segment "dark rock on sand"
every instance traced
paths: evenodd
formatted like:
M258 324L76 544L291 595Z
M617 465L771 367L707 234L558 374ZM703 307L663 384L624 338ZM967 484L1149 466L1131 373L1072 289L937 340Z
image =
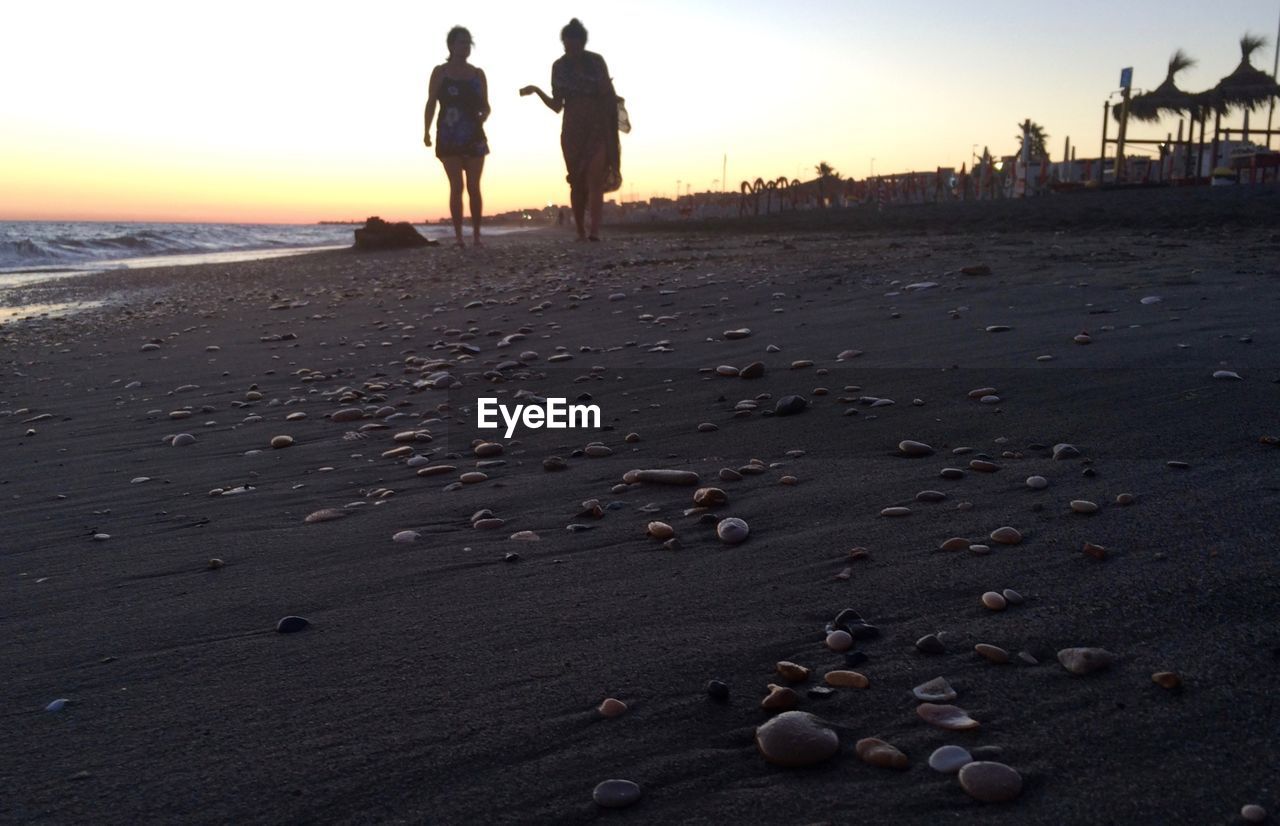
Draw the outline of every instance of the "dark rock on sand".
M438 245L438 242L431 241L424 237L408 222L389 223L376 216L367 219L365 226L354 231L355 241L353 248L360 251L386 250Z

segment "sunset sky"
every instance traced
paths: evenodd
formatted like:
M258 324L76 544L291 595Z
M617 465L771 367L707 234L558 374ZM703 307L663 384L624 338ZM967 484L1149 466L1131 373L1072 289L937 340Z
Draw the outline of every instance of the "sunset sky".
M1270 73L1280 2L1253 0L1037 3L1019 2L874 2L647 0L640 2L381 2L366 4L264 0L203 4L123 0L118 2L6 3L3 14L5 43L0 59L0 219L190 220L303 222L368 216L420 220L446 214L447 183L437 159L421 142L422 110L430 68L446 58L445 33L454 23L470 26L477 44L471 60L488 74L492 112L484 187L488 213L567 200L557 116L516 90L529 82L549 88L549 66L561 52L558 29L577 14L590 31L589 49L602 53L630 112L634 130L623 138L623 200L673 194L678 180L700 191L720 186L722 155L727 152L730 188L746 177L812 177L812 165L824 159L847 177L901 171L970 162L973 144L1012 153L1018 121L1028 117L1045 126L1054 160L1068 135L1082 156L1098 154L1103 100L1117 87L1121 66L1135 66L1135 87L1152 88L1163 79L1168 55L1179 46L1201 62L1178 79L1191 92L1211 86L1239 62L1237 39L1248 30L1270 41L1253 62ZM1133 129L1157 138L1177 128L1172 121Z

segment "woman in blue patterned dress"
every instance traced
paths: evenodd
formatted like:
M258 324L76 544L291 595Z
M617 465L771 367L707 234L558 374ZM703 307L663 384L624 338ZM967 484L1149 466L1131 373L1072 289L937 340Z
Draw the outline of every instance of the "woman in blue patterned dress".
M462 194L464 183L469 197L474 246L481 246L482 201L480 183L485 157L489 151L483 125L490 113L484 72L468 63L473 41L468 29L455 26L447 35L449 58L445 63L434 68L429 81L429 92L424 115L424 145L432 147L430 127L438 105L440 110L437 123L436 154L444 166L450 185L450 211L458 247L464 247L463 235Z

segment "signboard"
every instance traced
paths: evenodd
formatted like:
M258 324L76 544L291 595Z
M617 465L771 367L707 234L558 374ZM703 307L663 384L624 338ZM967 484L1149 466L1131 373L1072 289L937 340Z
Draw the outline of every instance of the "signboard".
M1121 70L1120 85L1121 89L1127 89L1131 88L1133 71L1132 67L1126 67Z

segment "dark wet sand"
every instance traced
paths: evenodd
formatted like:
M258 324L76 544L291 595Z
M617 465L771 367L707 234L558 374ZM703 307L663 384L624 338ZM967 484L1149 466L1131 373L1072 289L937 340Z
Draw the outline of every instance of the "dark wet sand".
M552 233L494 239L486 251L425 250L366 256L338 252L256 263L125 273L55 289L63 300L110 292L117 302L76 316L0 326L0 492L8 504L0 533L0 821L48 823L227 822L580 823L602 818L641 823L1234 823L1245 802L1280 810L1279 595L1275 535L1280 502L1280 450L1258 439L1280 433L1280 235L1209 198L1180 230L1154 230L1140 198L1126 227L1056 228L1051 213L1031 230L760 227L617 235L603 245L577 246ZM863 645L871 688L799 704L840 728L842 754L815 770L770 767L752 745L775 661L792 659L821 673L842 663L822 646L823 623L852 606L883 632ZM380 458L395 434L432 418L432 458L470 470L474 396L523 390L572 397L589 392L606 417L603 432L520 431L487 482L446 493L451 476L420 478L400 460ZM1016 802L981 805L924 762L943 743L999 746L1026 783ZM610 493L629 468L691 468L731 497L719 512L748 520L750 540L730 548L690 515L691 489L647 486ZM920 722L908 689L943 674L982 728L949 734ZM327 417L342 386L379 393L405 417L356 441ZM982 538L1002 524L1020 528L1027 541L983 556L935 551L947 536ZM765 394L810 396L812 408L798 416L732 418L735 402ZM1055 662L1060 647L1100 645L1120 656L1109 672L1075 678ZM462 389L413 391L406 354L454 362ZM902 774L860 763L852 743L870 735L893 742L913 760ZM624 812L597 809L591 788L613 776L641 784L642 801ZM1003 469L950 482L937 477L960 445L994 456ZM991 665L971 651L978 641L1035 654L1041 665ZM983 590L1016 588L1027 603L993 614L978 603ZM715 483L716 472L757 458L780 465L739 482ZM673 553L643 535L650 518L671 522L684 547ZM766 362L761 380L718 378L700 368ZM541 355L492 384L483 373L528 348ZM939 629L950 633L949 654L924 656L912 642ZM302 524L308 512L367 501L338 522ZM924 460L896 457L894 445L909 437L939 449ZM588 498L624 503L598 521L575 516ZM713 676L732 686L730 705L709 704L702 687ZM469 516L484 507L507 521L498 531L473 530ZM631 705L624 717L603 721L593 710L608 695ZM1073 442L1093 464L1047 458L1056 442ZM1179 671L1186 687L1172 694L1150 680L1157 670ZM314 623L296 636L272 631L290 613ZM570 456L595 439L614 448L607 459ZM480 353L466 361L453 346L470 327ZM1003 403L978 405L967 393L996 386ZM570 460L567 472L545 473L540 462L554 453ZM876 409L839 401L866 395L896 400ZM1070 513L1072 498L1103 505L1093 517ZM1079 552L1086 540L1111 549L1102 563ZM197 444L173 449L161 437L192 432ZM526 324L533 332L507 349L495 343ZM947 493L941 504L912 502L926 488ZM884 506L912 506L908 518L880 518ZM1032 473L1051 479L1045 492L1024 487ZM965 277L957 269L981 262L992 274ZM406 528L422 533L412 545L390 540ZM508 540L519 529L539 532L538 543ZM295 447L269 450L277 434L293 435ZM741 326L752 336L725 342L720 333ZM1236 370L1244 381L1213 380L1216 369ZM60 713L41 711L56 697L73 701ZM846 562L853 546L869 548L870 559ZM265 399L238 406L255 383ZM574 359L549 365L558 345ZM326 376L304 384L300 367Z

